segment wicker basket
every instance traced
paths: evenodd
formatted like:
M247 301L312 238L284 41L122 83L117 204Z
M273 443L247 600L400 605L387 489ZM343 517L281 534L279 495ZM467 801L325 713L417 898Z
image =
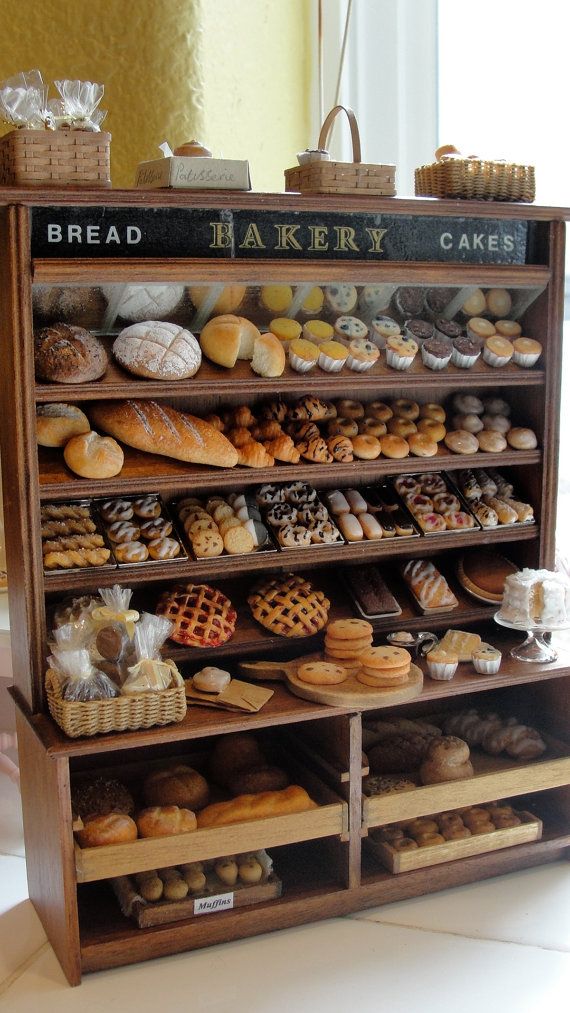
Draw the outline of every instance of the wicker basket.
M436 162L422 166L415 170L415 195L440 198L532 202L535 197L535 171L533 166L518 165L500 161L486 161L474 157L462 158L457 150L452 146L447 146L435 152Z
M74 738L121 731L142 729L182 721L187 709L184 680L172 662L175 687L166 690L121 696L107 700L84 702L66 701L62 698L61 685L57 673L49 668L46 674L46 692L49 711L53 719L69 737Z
M79 130L41 130L21 129L12 131L0 138L0 186L56 186L67 185L97 187L110 187L110 143L111 137L110 133Z
M317 161L285 170L285 190L304 193L336 193L343 194L358 193L381 196L395 196L395 165L366 164L361 162L361 150L359 130L354 112L350 109L338 104L328 114L321 128L318 143L318 150L326 149L330 132L335 118L340 111L344 111L348 117L351 133L353 156L353 162Z

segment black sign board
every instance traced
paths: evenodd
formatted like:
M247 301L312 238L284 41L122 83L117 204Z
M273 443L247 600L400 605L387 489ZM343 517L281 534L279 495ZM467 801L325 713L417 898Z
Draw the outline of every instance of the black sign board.
M228 210L181 208L130 208L99 206L89 207L35 207L32 212L32 256L37 258L160 257L192 258L313 260L320 259L382 261L441 261L489 264L523 264L527 260L528 222L504 219L360 213L335 213L312 211Z

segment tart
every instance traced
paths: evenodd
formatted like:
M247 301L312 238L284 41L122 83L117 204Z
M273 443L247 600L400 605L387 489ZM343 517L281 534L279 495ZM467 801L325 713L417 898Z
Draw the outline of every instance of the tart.
M459 560L457 573L459 581L463 588L476 598L491 603L501 603L503 598L504 585L506 577L518 571L518 567L505 557L490 551L482 550L472 554L466 555Z

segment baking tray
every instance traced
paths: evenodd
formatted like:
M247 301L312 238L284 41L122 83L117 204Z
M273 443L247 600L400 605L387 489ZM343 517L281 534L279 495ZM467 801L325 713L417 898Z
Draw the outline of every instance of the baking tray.
M403 515L403 519L412 529L411 534L399 535L395 530L392 535L383 534L382 539L373 539L363 538L362 542L374 541L397 540L417 538L420 533L417 525L411 513L395 494L391 486L386 482L382 482L375 485L367 486L357 489L368 505L368 511L382 526L382 516L387 515L387 520L392 520L391 514L399 512ZM341 488L340 491L344 493L347 491Z
M110 550L109 559L104 563L96 565L82 567L76 566L70 567L44 568L44 574L82 571L87 570L95 573L109 571L107 570L117 568L117 562L113 552L113 548L108 538L94 500L90 499L80 499L61 502L44 504L44 506L62 507L69 506L86 508L89 512L89 519L95 524L96 530L93 534L101 535L104 543L102 547ZM42 561L43 559L43 543L51 536L42 539ZM54 538L59 537L54 534Z
M422 536L427 538L446 533L452 536L457 533L461 533L467 530L481 530L482 526L471 510L468 502L459 489L451 480L448 474L444 471L431 473L439 476L445 484L447 493L456 497L460 504L461 511L466 513L474 522L473 527L468 529L464 528L451 529L446 527L445 531L426 531L422 528L420 519L406 502L403 495L398 492L395 484L400 476L396 476L392 481L394 493L410 513L419 529ZM412 478L421 483L426 476L418 473L412 473L404 477ZM433 513L439 513L435 508Z
M101 497L92 501L101 525L117 567L121 570L127 569L129 570L166 563L174 565L187 562L188 556L187 552L176 522L176 518L171 515L160 494L156 493L149 493L133 496ZM114 544L107 536L107 523L102 516L100 510L102 504L111 500L122 500L131 502L144 497L154 499L160 504L161 512L159 516L171 522L173 529L170 536L179 543L180 551L178 556L171 558L154 560L149 556L144 560L140 561L126 562L119 561L115 555ZM142 536L139 540L145 544L149 543ZM145 521L140 518L141 524Z
M379 579L385 587L387 592L392 595L397 606L397 611L389 611L378 613L368 613L363 608L356 597L356 593L351 586L350 578L350 574L361 569L379 569L373 564L365 564L361 567L350 567L343 572L343 577L350 597L361 616L366 620L381 619L399 616L403 612L395 597L388 587L382 575L378 572Z
M277 554L277 549L273 543L269 529L262 519L261 511L253 496L248 496L246 492L244 496L254 524L259 543L251 552L237 553L229 553L224 549L220 555L211 557L197 557L193 551L191 543L178 516L177 503L184 499L184 495L169 504L170 516L177 528L181 540L190 559L201 562L207 559L214 567L219 559L248 557L258 553ZM195 497L201 500L203 510L209 497ZM227 497L222 497L227 502Z
M508 528L511 530L515 530L528 527L536 524L536 516L532 518L524 521L518 521L503 523L500 520L495 528L489 527L485 527L478 522L482 529L490 532L502 528ZM444 473L447 481L452 489L456 490L456 494L461 498L465 499L459 486L450 475ZM520 496L515 487L515 490L513 498L521 502L529 502ZM469 500L464 501L469 505ZM503 500L504 497L497 496Z
M334 517L329 510L326 504L322 501L317 493L316 498L310 506L322 506L327 510L328 516L328 520L337 532L339 537L335 542L312 542L306 546L301 545L297 546L282 546L278 539L278 534L279 528L271 524L267 517L268 506L259 508L268 531L278 551L286 554L291 553L295 553L304 549L318 549L322 547L338 546L346 544L346 540L337 525Z
M403 570L409 559L402 564L400 574L406 590L422 614L427 616L432 615L436 615L448 613L455 611L459 606L459 602L446 576L438 565L436 568L446 581L451 592L454 596L455 600L455 604L427 608L422 604L413 591L410 585L403 574Z

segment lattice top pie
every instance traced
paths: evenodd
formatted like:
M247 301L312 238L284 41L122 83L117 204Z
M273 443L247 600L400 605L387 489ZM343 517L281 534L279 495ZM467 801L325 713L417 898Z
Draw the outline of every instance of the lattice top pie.
M204 584L190 584L180 585L164 593L159 602L156 610L157 614L167 617L174 623L175 627L169 638L182 645L204 648L220 646L230 639L235 630L237 614L230 601L221 591Z
M257 585L249 596L248 601L254 618L262 625L273 633L288 637L300 637L313 635L323 629L327 622L330 603L323 592L314 590L309 582L298 575L287 575L268 579Z

